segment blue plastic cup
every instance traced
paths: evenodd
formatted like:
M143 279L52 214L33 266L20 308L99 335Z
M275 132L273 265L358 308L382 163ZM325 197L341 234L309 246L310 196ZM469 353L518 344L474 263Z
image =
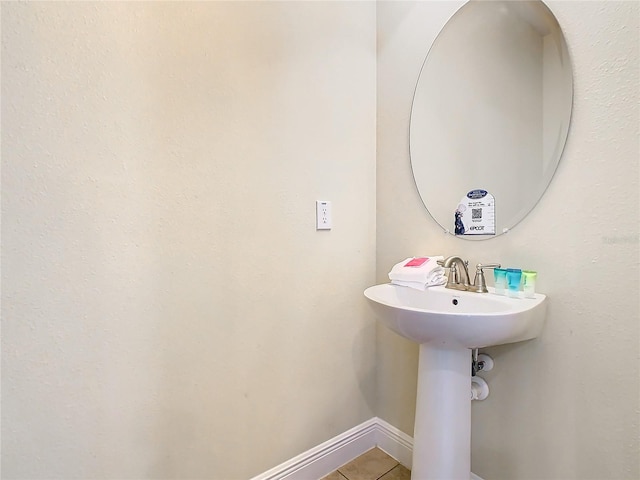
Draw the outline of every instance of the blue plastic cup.
M507 282L506 277L507 270L500 268L494 268L494 281L495 293L499 295L505 295L506 283Z
M508 292L508 296L514 298L518 298L519 296L520 287L522 272L520 269L507 269L506 275L507 277Z

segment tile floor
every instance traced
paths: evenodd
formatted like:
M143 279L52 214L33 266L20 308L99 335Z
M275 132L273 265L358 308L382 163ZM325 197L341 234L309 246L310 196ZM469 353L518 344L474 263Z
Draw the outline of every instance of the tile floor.
M336 470L321 480L410 480L410 471L393 458L378 448L374 448Z

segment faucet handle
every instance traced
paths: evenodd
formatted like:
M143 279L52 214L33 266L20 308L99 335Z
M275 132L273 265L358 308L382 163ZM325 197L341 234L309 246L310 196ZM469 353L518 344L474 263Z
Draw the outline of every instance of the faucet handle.
M475 291L478 292L487 293L488 291L486 286L486 282L483 270L485 268L491 269L496 268L500 268L502 264L494 263L489 264L476 264L476 273L473 286Z
M501 268L501 264L497 263L493 263L489 264L477 264L476 269L480 271L485 268L492 269L497 268Z

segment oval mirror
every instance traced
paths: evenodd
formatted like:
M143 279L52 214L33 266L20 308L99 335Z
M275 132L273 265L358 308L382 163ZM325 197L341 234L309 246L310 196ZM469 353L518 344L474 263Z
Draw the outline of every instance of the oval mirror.
M414 179L423 203L433 218L448 232L466 239L487 239L508 231L528 214L544 193L558 165L568 133L573 95L571 67L562 31L553 14L541 1L501 1L471 0L460 8L444 27L435 40L422 67L413 99L410 126L410 156Z

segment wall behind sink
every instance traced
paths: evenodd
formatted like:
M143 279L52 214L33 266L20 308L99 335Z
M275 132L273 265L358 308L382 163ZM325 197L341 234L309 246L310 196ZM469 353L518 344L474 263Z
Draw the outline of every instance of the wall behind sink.
M413 92L421 64L438 29L455 10L455 2L379 2L378 7L378 73L377 278L382 283L393 263L412 254L459 254L473 263L499 261L506 265L534 269L539 272L539 290L550 295L548 319L542 337L531 342L489 349L496 362L495 370L484 375L492 389L488 400L473 404L472 470L485 479L639 479L638 434L640 377L638 357L639 319L639 142L639 4L635 2L547 2L565 32L574 70L574 110L568 144L553 182L536 209L507 235L486 242L471 242L444 235L422 206L411 177L408 148L408 124ZM409 433L412 433L418 347L380 327L378 331L378 415Z
M375 5L371 3L312 2L2 2L2 478L245 479L266 470L374 416L374 362L375 326L361 293L375 277ZM334 230L315 231L315 200L333 200Z

